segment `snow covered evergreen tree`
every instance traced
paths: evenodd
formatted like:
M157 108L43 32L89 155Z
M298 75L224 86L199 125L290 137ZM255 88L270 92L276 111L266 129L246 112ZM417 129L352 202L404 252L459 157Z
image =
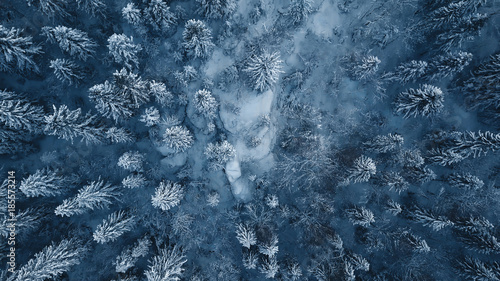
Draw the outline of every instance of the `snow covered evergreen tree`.
M433 80L438 80L444 78L450 77L457 73L461 72L472 60L473 56L471 53L459 51L460 52L449 53L442 55L438 56L431 62L429 66L428 79Z
M143 163L145 159L144 155L137 151L128 151L130 152L126 152L121 156L120 157L118 161L118 166L124 169L134 172L134 171L139 172L143 170Z
M22 97L10 92L4 90L0 90L0 123L7 128L15 130L23 130L31 132L38 132L43 123L43 118L44 112L42 107L34 105Z
M176 24L177 19L174 13L170 9L166 2L162 0L149 0L147 8L144 11L146 17L155 30L164 32L168 30L172 26Z
M235 0L196 0L200 5L196 12L209 19L215 19L226 18L230 16L236 9L236 4Z
M154 80L153 80L149 82L149 91L150 95L154 98L156 102L163 106L170 106L173 102L174 97L170 91L168 91L166 85L162 82L158 82Z
M180 202L184 196L184 190L180 184L168 181L162 181L156 189L155 193L152 197L152 203L155 208L159 208L164 211L167 211L172 208L180 204Z
M133 3L128 3L122 10L122 15L126 21L130 24L135 26L139 26L143 24L143 19L141 14L141 10Z
M55 278L67 271L73 266L80 263L81 256L88 250L84 247L82 247L80 242L75 239L65 239L58 243L54 243L44 248L18 270L8 279L15 281L26 281L45 280L51 278Z
M40 11L48 17L53 18L57 16L65 17L70 15L66 12L67 6L66 8L68 1L66 0L26 0L28 6L33 6L37 7Z
M236 236L236 237L243 247L245 247L249 249L252 245L256 245L257 241L255 231L247 224L245 224L241 223L237 225Z
M244 71L247 72L254 85L254 89L261 91L266 90L274 85L278 81L280 73L282 73L282 61L278 52L269 53L265 51L260 55L254 55L249 58L248 64Z
M413 233L406 231L404 231L401 235L401 242L405 242L406 243L411 247L414 252L421 253L426 253L430 252L430 248L425 240L418 236L413 234Z
M453 224L453 223L445 217L436 215L432 212L428 210L424 210L419 208L416 208L416 209L412 211L410 215L411 219L417 222L421 223L425 226L427 226L431 227L434 231L438 231L446 227L454 225Z
M236 151L234 147L226 140L218 143L209 143L206 148L204 153L207 157L210 162L209 165L210 169L215 170L220 170L229 160L233 159L236 155Z
M62 105L57 108L54 104L53 106L54 113L49 115L45 116L45 123L44 132L49 135L54 135L62 139L68 140L72 142L75 138L81 137L87 144L98 144L103 142L104 134L104 128L97 124L97 117L88 113L86 115L82 115L80 108L73 110L68 109L67 105Z
M41 47L34 44L31 36L21 36L22 30L13 27L9 29L0 24L0 71L17 71L21 72L26 71L38 71L38 67L35 62L33 56L42 53Z
M356 207L349 209L345 210L347 216L350 221L355 225L359 225L367 227L368 226L375 222L375 218L373 213L369 210L364 207Z
M405 118L420 116L427 117L433 116L441 111L444 105L444 95L441 89L431 85L425 84L417 89L409 89L406 91L399 94L395 101L395 109L397 113L402 113Z
M139 75L128 71L124 67L119 71L115 71L113 74L114 83L118 89L118 94L123 98L127 99L131 104L130 106L133 108L137 108L150 101L150 93L148 90L148 82L143 80Z
M115 240L126 232L130 231L135 223L134 216L127 215L124 211L118 211L109 215L107 219L103 220L103 221L99 226L98 224L96 231L92 234L95 241L102 244L115 241Z
M107 6L103 0L76 0L76 2L78 6L78 8L83 10L87 13L93 15L91 16L96 16L100 15L101 16L105 16L105 11L107 7Z
M352 62L352 66L349 67L349 72L353 79L358 80L365 80L373 77L378 70L381 62L379 58L375 56L369 55L371 56L367 56L359 58L356 56L354 56L354 62Z
M271 234L271 236L267 241L263 242L258 245L259 250L259 254L260 253L267 256L267 257L272 258L276 256L279 250L278 243L278 236L275 234Z
M186 23L185 28L183 32L183 40L182 45L188 54L196 58L205 58L209 56L214 46L212 42L212 34L211 30L207 27L205 23L199 20L190 19Z
M150 262L149 268L145 273L147 281L177 281L181 280L182 273L184 272L184 268L182 267L187 261L185 256L177 246L175 246L171 249L161 249L159 255L155 256Z
M57 59L52 61L51 59L49 67L53 70L56 77L63 82L70 85L75 84L79 84L79 82L85 78L84 74L82 69L72 61L65 59Z
M39 225L41 217L38 210L30 208L18 211L16 215L14 212L10 213L6 213L1 217L3 218L0 223L0 235L6 238L10 237L12 230L12 224L15 223L14 227L17 235L23 234L24 235L31 231L36 229ZM5 201L7 201L7 197L5 197ZM1 186L6 188L8 186ZM9 207L9 205L6 206Z
M154 126L160 123L160 113L158 109L154 107L150 107L146 109L145 109L144 113L141 117L139 121L143 122L147 126L149 127Z
M419 166L417 167L413 166L406 166L403 171L403 175L409 182L413 183L424 184L436 179L437 176L434 171L433 171L427 167L423 167Z
M403 192L409 188L409 184L399 173L395 172L390 172L386 173L383 173L381 177L381 183L386 186L388 186L390 190L393 190L399 193Z
M429 65L426 61L422 61L412 60L412 61L404 63L398 66L394 72L389 72L381 76L383 79L387 79L389 81L394 81L398 82L402 84L406 84L411 82L415 82L419 79L423 77L428 73L429 69Z
M56 171L51 170L46 168L35 171L35 173L22 180L19 188L27 197L50 196L55 196L61 194L64 190L69 182L68 183L68 179L62 176Z
M305 21L312 12L313 11L312 7L313 1L309 0L292 0L287 12L288 15L292 18L292 22L295 24L301 23L301 22Z
M55 210L56 215L65 216L69 217L73 215L81 214L89 210L99 209L103 209L112 203L113 200L116 200L121 193L118 191L118 187L105 182L99 178L97 181L93 181L79 190L76 196L65 200Z
M55 27L49 27L47 26L42 28L42 34L46 36L48 41L52 43L57 43L62 50L66 52L72 56L75 56L84 61L91 57L95 54L95 50L97 45L94 41L90 39L87 33L80 30L59 25Z
M194 96L194 106L199 114L200 114L207 118L211 119L215 117L217 112L218 107L218 103L211 93L211 92L205 89L196 92Z
M123 63L128 69L132 69L134 67L138 68L139 64L138 54L142 49L141 44L133 44L133 37L128 37L123 34L117 34L115 33L108 38L108 45L107 45L109 52L117 63Z
M163 135L163 141L168 147L173 149L176 152L183 152L188 149L193 145L194 141L192 134L186 127L182 126L173 126L166 129Z
M348 174L346 181L349 182L358 183L367 182L372 176L376 174L376 166L374 161L370 158L363 155L356 159L355 160L353 166L349 169Z
M145 187L147 183L147 181L145 177L141 174L130 174L122 180L122 185L126 188L131 188L129 189Z
M275 278L275 277L278 273L280 268L275 257L272 257L264 259L259 270L259 271L265 275L265 277L270 279Z
M464 174L457 173L453 173L448 176L447 180L450 185L456 188L470 190L476 190L480 189L484 186L484 182L480 179L478 177L474 176L469 173L462 173Z
M380 153L385 153L393 151L399 148L403 144L404 140L404 138L400 135L396 133L393 134L391 133L387 135L379 135L374 138L370 141L364 143L365 146L370 150Z
M459 261L457 267L459 270L459 275L467 280L476 280L480 281L485 280L500 280L500 265L497 261L492 264L486 263L478 259L468 256Z
M100 113L105 117L114 119L116 121L129 119L132 116L133 112L128 103L126 99L118 95L118 88L113 84L107 81L102 84L98 84L93 86L89 89L89 97L92 102L94 102L97 110Z
M112 143L131 143L134 139L133 135L129 132L123 128L111 127L110 128L106 130L105 135L106 139L107 139Z
M474 108L484 109L484 108L496 110L500 109L500 90L498 86L500 83L500 53L490 57L490 59L483 63L475 69L471 78L466 81L461 89L466 92L469 98L469 101Z
M437 36L436 43L442 51L446 51L447 52L454 48L461 48L465 42L472 41L475 37L479 35L481 30L491 16L487 14L474 13L474 14L462 18L459 23L455 25L449 30Z
M147 237L143 237L136 242L133 247L126 247L116 259L114 263L116 267L116 273L126 273L128 269L134 266L140 257L144 257L148 254L151 244L151 240Z

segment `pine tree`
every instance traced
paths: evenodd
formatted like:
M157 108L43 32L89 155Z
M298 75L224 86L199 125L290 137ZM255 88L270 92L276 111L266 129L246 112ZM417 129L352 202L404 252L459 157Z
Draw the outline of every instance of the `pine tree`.
M105 137L112 143L129 143L133 142L134 138L131 134L123 128L112 127L107 130L106 129Z
M116 267L116 273L126 273L128 269L134 266L140 257L144 257L148 254L151 244L151 240L147 237L143 237L136 242L133 247L126 247L116 259L114 263Z
M118 88L113 84L106 81L102 84L98 84L94 86L89 89L89 96L90 100L96 104L96 110L100 113L105 117L114 119L116 121L122 120L122 119L126 120L132 116L133 112L128 103L129 102L118 94Z
M75 138L80 137L88 144L97 144L102 143L104 136L104 129L96 124L97 117L88 113L85 115L81 115L81 109L79 108L75 110L69 110L66 105L61 105L58 109L54 104L53 106L54 113L45 117L45 123L44 132L49 135L55 135L62 139L68 140L72 142Z
M472 77L465 82L461 90L466 92L469 97L469 101L474 108L485 108L500 109L500 90L498 86L500 83L500 54L495 54L497 55L491 56L489 60L483 63L474 70Z
M403 150L397 155L396 160L398 163L405 167L418 167L424 164L424 159L421 155L421 152L417 149L414 149L410 150Z
M465 159L466 157L462 154L455 151L451 149L433 148L428 153L427 159L432 162L444 166L451 165L459 162Z
M174 98L170 91L168 91L165 84L161 82L157 82L153 80L149 82L149 92L151 96L153 96L158 103L163 106L168 106L172 104Z
M129 216L123 211L119 211L111 214L99 225L98 224L96 231L92 234L95 241L102 244L115 241L119 237L125 233L131 230L135 222L134 220L134 216Z
M49 18L53 18L57 16L66 17L70 15L66 11L67 0L26 0L28 6L35 6L44 14Z
M453 173L448 176L447 180L450 185L456 188L470 190L476 190L480 189L484 186L484 182L480 179L478 177L474 176L469 173L465 173L461 174L457 173Z
M135 171L139 172L143 170L143 163L145 159L144 155L137 151L128 151L130 152L126 152L121 156L120 157L118 161L118 166L129 171L135 172L133 171Z
M145 109L144 113L139 120L140 121L144 123L145 123L145 125L149 127L154 126L160 123L160 113L158 109L154 107L150 107L146 109Z
M401 234L402 242L406 242L411 247L414 252L421 253L426 253L430 252L430 248L425 240L420 237L413 234L407 231L405 231Z
M183 152L188 149L193 145L194 141L192 134L186 127L182 126L173 126L166 129L163 135L163 141L168 147L173 149L176 152Z
M176 24L177 19L174 13L170 9L166 2L162 0L149 0L148 7L144 11L146 17L155 30L160 31L166 31L172 26Z
M441 55L437 57L431 62L429 66L428 77L429 80L438 80L444 78L451 77L455 74L460 72L472 61L473 55L470 53L459 51L460 52L448 53L445 55Z
M65 272L66 272L73 266L80 263L81 256L88 250L86 248L81 246L79 241L75 239L65 239L57 244L53 243L43 249L38 253L16 272L14 274L10 279L14 281L32 281L45 280L49 278L55 278Z
M287 12L288 15L292 18L292 22L295 24L301 23L301 22L305 21L312 12L313 11L312 6L313 1L309 0L292 0Z
M79 84L80 81L84 79L83 70L77 65L73 62L69 60L63 59L57 59L55 60L51 60L49 67L53 70L56 77L63 82L67 83L70 85L75 84Z
M111 204L113 200L116 200L121 193L118 191L118 187L104 182L100 178L96 181L93 181L79 190L77 195L73 198L65 199L62 204L57 207L55 211L56 215L71 217L70 216L83 213L89 210L108 208L107 207Z
M2 216L3 218L0 223L0 235L6 238L10 236L11 231L11 227L14 221L15 227L15 231L17 235L22 234L26 234L28 231L36 229L39 225L41 219L39 213L36 209L29 208L18 212L15 216L9 215L6 214ZM2 186L2 187L6 188L6 186ZM7 201L6 197L4 201Z
M0 126L0 155L10 154L25 153L29 153L34 150L33 143L33 136L26 134L22 131L9 129L4 127L5 126Z
M372 176L376 174L376 166L374 161L370 158L363 155L355 160L353 166L349 169L348 173L347 182L360 183L369 181Z
M139 64L138 54L142 49L141 44L133 44L133 37L128 37L123 34L112 34L108 39L108 45L107 45L109 52L117 63L123 63L128 69L132 69L134 67L138 68Z
M426 167L417 167L407 166L403 171L403 176L412 183L424 184L436 179L437 175L430 169Z
M355 225L359 225L367 227L368 226L375 222L375 218L373 213L369 210L364 207L356 207L349 209L345 210L347 216L350 221Z
M205 117L210 119L215 117L218 107L218 103L211 93L211 92L205 89L196 92L194 96L194 107L196 108L197 112L204 116Z
M466 217L461 217L455 220L454 222L454 226L459 230L464 232L465 233L470 233L474 232L479 233L488 233L495 228L494 227L494 226L490 221L483 217L475 217L471 215L472 216Z
M206 148L204 153L207 157L210 162L209 167L213 170L220 170L225 164L236 156L236 150L228 141L224 140L224 141L217 143L209 143Z
M47 168L46 168L35 171L35 173L26 178L21 181L19 188L27 197L50 196L56 196L62 193L66 187L68 183L68 179L60 175L59 175L57 171L53 171Z
M497 254L500 253L500 243L496 237L489 231L478 231L472 230L470 231L458 231L457 233L459 237L460 241L466 244L467 248L471 249L483 254L489 254L493 253Z
M156 188L155 193L152 197L152 203L155 208L159 208L164 211L167 211L172 208L180 204L180 202L184 196L184 191L181 185L177 183L175 183L168 181L162 181L158 187Z
M187 261L185 256L176 245L171 249L161 249L159 255L155 256L150 262L149 268L145 273L147 281L161 281L165 280L172 281L177 281L181 280L182 273L185 271L182 267Z
M42 34L47 36L47 40L52 43L57 43L62 50L68 53L72 56L75 56L84 61L91 57L95 54L95 49L97 45L94 41L89 38L87 33L77 29L70 28L63 26L49 27L47 26L42 28Z
M241 223L237 225L236 236L236 237L243 247L245 247L249 249L252 245L256 245L257 241L256 237L255 232L250 226L246 224Z
M147 182L146 178L141 174L131 174L122 180L122 184L125 188L129 188L131 189L136 188L140 188L146 186Z
M500 134L495 134L488 131L484 132L469 132L462 133L456 138L452 142L448 149L452 152L460 154L465 158L469 157L471 156L475 158L484 155L486 155L488 151L495 151L500 150Z
M143 24L143 20L140 9L138 9L134 3L128 3L122 10L122 15L126 21L130 24L135 26L139 26Z
M497 261L492 264L488 264L478 259L467 256L462 260L457 262L457 266L460 272L459 273L460 276L468 280L488 281L491 280L500 280L500 265Z
M279 266L275 257L271 257L273 258L268 258L264 259L259 271L264 274L266 278L275 278L279 271Z
M448 226L452 226L454 224L444 216L438 216L434 214L428 210L423 210L419 208L416 208L410 215L412 219L413 220L417 222L421 223L425 226L427 226L431 227L434 231L438 231Z
M376 136L373 140L366 142L364 144L368 149L379 153L385 153L393 151L399 148L403 144L404 140L404 138L400 135L396 133L394 134L391 133L387 135L380 135Z
M32 56L42 54L41 47L34 44L31 36L21 36L22 29L12 28L9 29L0 24L0 71L38 71L38 68Z
M76 0L78 7L79 8L92 15L93 16L97 16L99 15L105 17L105 13L104 13L107 7L103 0Z
M404 118L415 117L419 116L428 117L432 116L438 113L442 110L443 106L444 99L444 95L441 89L432 85L424 84L420 88L416 89L408 89L407 91L400 93L396 99L395 104L397 113L402 113L404 116Z
M389 200L386 205L385 207L387 211L391 213L392 215L396 216L401 213L403 209L399 203L392 200Z
M351 76L356 80L365 80L370 78L373 77L378 70L379 69L379 65L381 62L379 58L375 56L367 56L363 57L353 64L349 71Z
M197 20L192 19L187 21L185 28L183 32L183 40L182 45L188 54L196 58L205 58L209 56L214 46L212 42L212 33L210 29L206 26L204 22Z
M399 65L394 72L390 72L383 75L382 78L387 80L392 81L398 82L402 84L406 84L411 82L415 82L419 79L423 77L428 73L429 69L429 64L425 61L420 61L412 60L412 61Z
M279 250L278 243L278 239L277 235L273 234L272 234L268 241L259 244L258 249L259 247L259 253L260 253L267 256L267 257L272 258L276 256Z
M270 53L266 51L259 55L255 55L249 58L248 67L243 71L247 72L251 80L254 85L254 89L261 91L265 90L272 87L278 81L280 73L282 73L282 61L278 52Z
M131 108L137 108L150 101L150 94L148 90L148 83L135 73L129 72L124 68L120 70L113 73L113 77L115 85L118 89L118 94L123 98L127 99L131 104Z
M204 16L209 19L215 19L226 18L230 16L236 9L236 2L233 0L196 0L200 6L196 12Z
M32 103L23 98L18 96L14 93L0 90L0 124L4 125L7 128L15 130L24 130L32 132L38 132L43 122L43 118L44 112L42 107L33 105Z
M388 186L390 190L393 190L399 193L405 191L409 188L409 184L399 173L395 172L390 172L386 173L383 173L381 177L381 183L386 186Z
M488 20L490 16L487 14L476 13L469 16L462 18L459 23L453 26L450 30L438 35L436 43L442 51L449 51L453 48L461 48L465 42L473 40L475 36L479 35L481 28L485 25Z

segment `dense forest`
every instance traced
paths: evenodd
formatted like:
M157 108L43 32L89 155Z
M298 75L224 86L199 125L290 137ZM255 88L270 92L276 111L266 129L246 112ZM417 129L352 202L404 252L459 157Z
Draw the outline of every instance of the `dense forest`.
M0 281L175 281L302 280L337 281L500 280L500 0L13 0L1 0L0 5L0 216L1 251Z

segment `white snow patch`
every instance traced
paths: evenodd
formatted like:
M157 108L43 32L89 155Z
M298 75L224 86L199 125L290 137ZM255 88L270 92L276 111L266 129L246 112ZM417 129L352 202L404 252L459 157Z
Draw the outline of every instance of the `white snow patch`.
M207 62L204 67L203 71L205 75L211 79L214 79L216 75L220 73L226 68L233 64L235 62L229 57L224 55L221 49L215 49L211 57Z
M310 20L308 20L307 27L318 36L324 38L332 38L334 34L333 33L333 27L340 25L338 11L334 5L333 6L333 1L323 1L322 5L318 8L318 12L312 16Z

